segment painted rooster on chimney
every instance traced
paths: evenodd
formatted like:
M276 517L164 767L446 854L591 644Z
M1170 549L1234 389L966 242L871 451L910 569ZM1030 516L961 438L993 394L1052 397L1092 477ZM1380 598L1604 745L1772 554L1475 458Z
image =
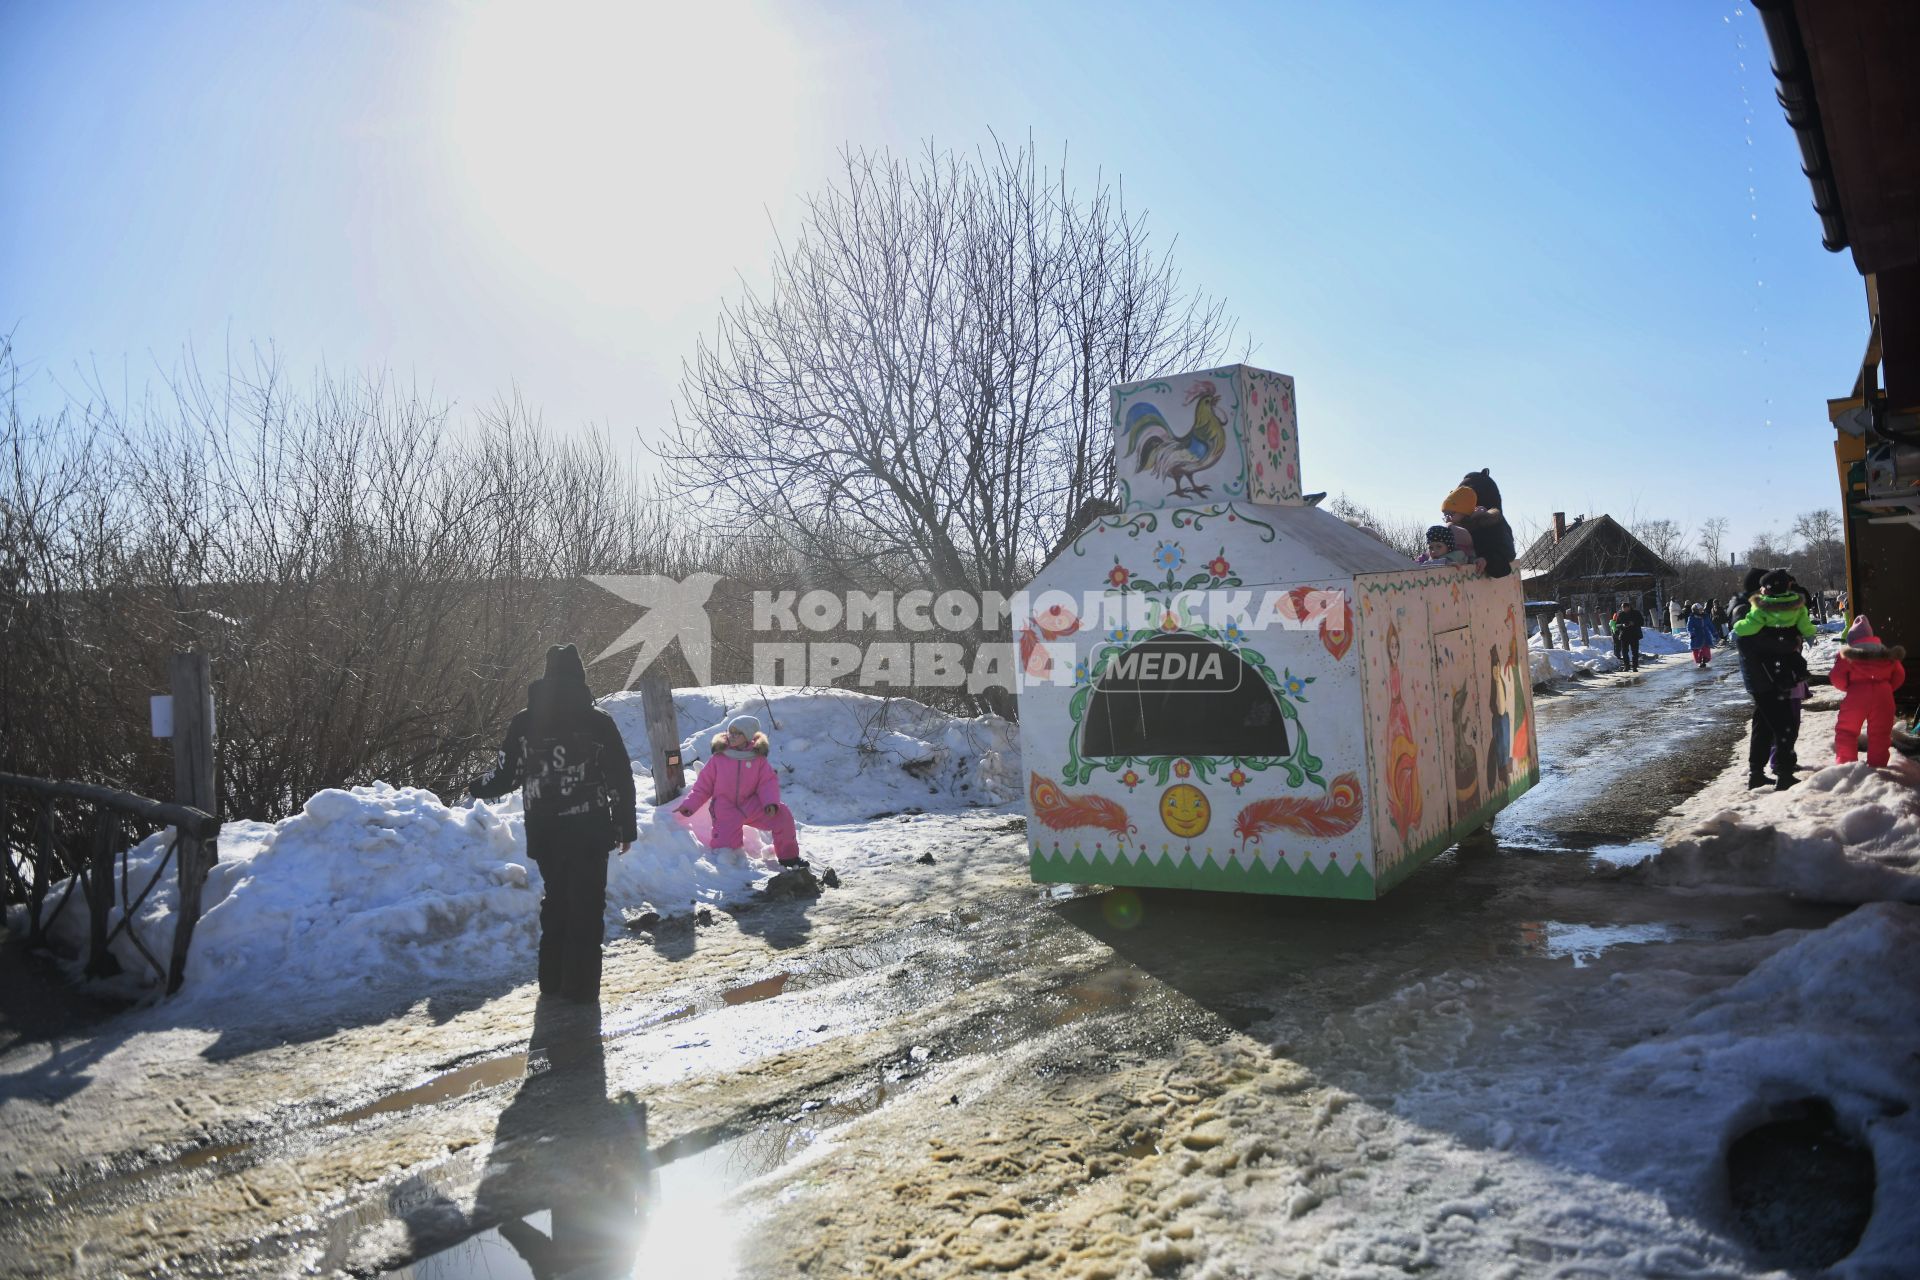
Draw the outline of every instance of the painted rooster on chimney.
M1174 497L1207 497L1211 487L1194 483L1193 476L1215 465L1226 451L1227 431L1217 412L1221 394L1211 380L1201 380L1191 385L1184 403L1194 405L1194 420L1189 433L1177 436L1155 405L1141 400L1126 413L1126 456L1134 460L1136 471L1172 479Z

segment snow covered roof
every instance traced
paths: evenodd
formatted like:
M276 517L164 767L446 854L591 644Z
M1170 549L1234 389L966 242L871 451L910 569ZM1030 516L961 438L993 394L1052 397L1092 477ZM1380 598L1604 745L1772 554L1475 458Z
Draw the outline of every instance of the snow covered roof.
M1255 509L1261 519L1271 520L1280 534L1325 563L1325 572L1315 575L1328 577L1409 569L1414 562L1378 538L1319 508L1298 506L1294 507L1264 507Z

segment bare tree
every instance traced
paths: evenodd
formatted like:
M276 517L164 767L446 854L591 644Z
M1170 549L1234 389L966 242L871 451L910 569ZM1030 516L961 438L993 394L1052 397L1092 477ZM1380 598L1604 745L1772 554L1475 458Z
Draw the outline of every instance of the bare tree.
M1729 518L1722 516L1714 516L1703 521L1698 539L1698 544L1704 559L1709 565L1718 567L1721 562L1725 539L1730 525Z
M1680 564L1686 552L1688 543L1687 531L1674 520L1663 518L1636 519L1630 527L1631 532L1646 546L1670 566Z
M910 163L885 152L848 151L837 183L809 200L799 238L775 257L772 286L725 307L712 343L703 343L684 371L674 430L660 450L673 488L731 532L754 530L780 539L822 579L871 580L876 574L946 589L1012 591L1024 583L1080 511L1114 494L1107 385L1215 361L1225 354L1233 330L1220 302L1185 289L1167 251L1156 250L1140 215L1099 175L1085 192L1040 166L1030 144L967 156L928 149Z
M1832 509L1819 509L1803 513L1795 518L1790 531L1800 544L1798 557L1801 579L1805 585L1819 589L1837 588L1844 585L1846 571L1844 542L1840 519Z
M1343 492L1328 500L1324 505L1327 511L1353 526L1371 534L1390 547L1413 560L1426 553L1426 531L1429 526L1417 520L1384 516L1351 498Z
M163 686L168 653L192 648L212 657L220 712L220 786L228 815L277 819L321 788L378 779L451 790L491 751L546 642L618 633L625 606L578 576L589 572L685 572L706 553L657 503L650 503L603 438L556 442L518 401L503 401L466 431L452 429L442 408L383 379L333 378L295 389L269 359L244 373L205 379L192 369L175 379L169 395L123 410L98 402L46 419L23 420L8 395L0 434L0 769L171 793L167 756L141 733L147 695Z
M1746 555L1746 560L1749 567L1765 568L1786 566L1792 558L1789 544L1773 532L1760 532L1751 540Z

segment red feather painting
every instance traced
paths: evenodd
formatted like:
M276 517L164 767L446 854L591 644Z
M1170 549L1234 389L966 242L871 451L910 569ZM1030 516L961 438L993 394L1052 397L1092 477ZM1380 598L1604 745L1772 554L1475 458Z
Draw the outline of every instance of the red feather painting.
M1068 798L1055 783L1035 773L1030 775L1030 798L1033 814L1044 826L1057 830L1084 828L1102 829L1113 833L1118 843L1124 844L1127 836L1137 831L1122 806L1108 798L1092 795Z
M1351 832L1362 816L1361 790L1357 775L1350 772L1336 777L1325 795L1310 798L1294 796L1257 800L1243 808L1236 819L1234 830L1244 843L1258 843L1265 832L1284 829L1312 838L1328 838Z

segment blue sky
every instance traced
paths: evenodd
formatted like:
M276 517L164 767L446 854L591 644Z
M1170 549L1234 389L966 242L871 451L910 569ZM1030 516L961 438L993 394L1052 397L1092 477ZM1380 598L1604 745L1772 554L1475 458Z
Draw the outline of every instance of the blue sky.
M1028 134L1072 173L1118 175L1193 285L1226 296L1258 363L1297 377L1305 481L1406 517L1428 518L1465 468L1491 466L1522 529L1558 510L1733 520L1734 543L1836 499L1825 399L1848 392L1867 335L1863 287L1847 256L1825 253L1754 12L1733 0L1587 4L1375 1L1217 5L711 1L697 6L510 4L0 3L0 109L10 128L0 179L0 318L29 369L27 408L100 384L136 398L194 349L203 368L270 343L292 370L384 368L466 406L515 388L558 430L592 422L645 437L668 419L680 362L742 281L762 278L776 232L793 230L801 197L830 179L840 145L963 148Z

